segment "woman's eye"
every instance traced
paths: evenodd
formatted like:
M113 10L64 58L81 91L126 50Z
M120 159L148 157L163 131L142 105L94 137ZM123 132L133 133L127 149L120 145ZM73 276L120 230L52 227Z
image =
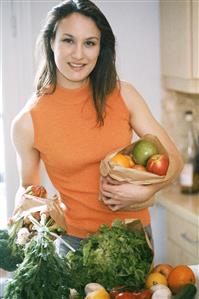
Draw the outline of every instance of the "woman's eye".
M85 44L87 47L91 47L95 45L95 42L91 41L86 41Z
M73 40L69 38L65 38L64 40L63 38L63 42L65 42L71 44L73 43Z

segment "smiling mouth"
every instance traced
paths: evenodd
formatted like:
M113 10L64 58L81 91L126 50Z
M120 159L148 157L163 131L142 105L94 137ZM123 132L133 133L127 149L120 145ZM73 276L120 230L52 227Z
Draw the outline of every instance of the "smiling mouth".
M71 68L75 70L80 70L87 64L73 63L68 63Z

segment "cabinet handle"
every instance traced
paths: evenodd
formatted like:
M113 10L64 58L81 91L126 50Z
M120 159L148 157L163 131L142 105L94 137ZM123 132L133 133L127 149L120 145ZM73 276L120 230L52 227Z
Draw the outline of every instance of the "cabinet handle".
M189 238L186 234L187 233L182 233L181 236L184 240L192 244L198 244L199 242L198 240L193 240Z

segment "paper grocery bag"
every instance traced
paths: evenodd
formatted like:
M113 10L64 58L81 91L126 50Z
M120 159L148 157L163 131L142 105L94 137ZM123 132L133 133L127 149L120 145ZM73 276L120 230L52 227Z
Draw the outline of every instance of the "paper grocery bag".
M111 160L114 155L118 153L128 154L131 153L134 146L137 141L124 148L121 148L115 151L110 153L101 161L100 166L100 172L103 177L108 175L114 179L120 182L126 182L137 185L146 185L159 183L167 181L171 178L174 173L174 169L173 165L174 157L170 154L169 154L156 136L148 134L138 140L148 140L154 142L156 145L160 154L166 154L169 158L169 166L167 172L165 176L160 176L146 171L142 171L131 168L126 168L122 166L112 163ZM127 208L120 209L126 211L138 211L148 207L153 206L155 198L154 196L141 203L136 203Z
M15 208L12 218L12 221L16 221L18 219L22 217L24 217L32 213L43 210L49 211L48 212L57 225L60 226L66 230L66 226L64 214L64 211L66 208L59 198L56 196L51 197L53 198L42 198L27 194L24 194L25 199L20 205Z
M138 140L148 140L154 142L156 145L160 154L167 154L169 158L169 166L167 172L165 176L160 176L146 171L142 171L131 168L126 168L122 166L112 163L111 160L114 155L118 153L127 154L131 153L134 146L137 141L124 148L121 148L115 151L110 153L101 161L100 166L100 172L103 177L108 175L114 179L123 182L128 182L137 185L145 185L158 183L166 181L170 179L174 172L173 163L174 159L173 156L168 153L157 137L150 134L148 134Z

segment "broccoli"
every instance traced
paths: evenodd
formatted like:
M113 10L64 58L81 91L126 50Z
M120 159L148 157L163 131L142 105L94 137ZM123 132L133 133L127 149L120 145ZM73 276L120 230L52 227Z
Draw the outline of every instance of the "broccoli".
M0 268L10 272L16 270L18 264L20 264L23 260L24 255L23 251L23 247L19 245L15 242L18 230L21 225L21 220L17 222L12 226L10 230L0 230Z
M17 248L17 246L13 249L10 245L9 241L5 239L0 239L0 268L10 272L14 271L17 267L18 264L22 262L23 259L22 256L21 248Z
M9 237L8 230L6 229L2 230L0 230L0 240L3 239L7 240Z

